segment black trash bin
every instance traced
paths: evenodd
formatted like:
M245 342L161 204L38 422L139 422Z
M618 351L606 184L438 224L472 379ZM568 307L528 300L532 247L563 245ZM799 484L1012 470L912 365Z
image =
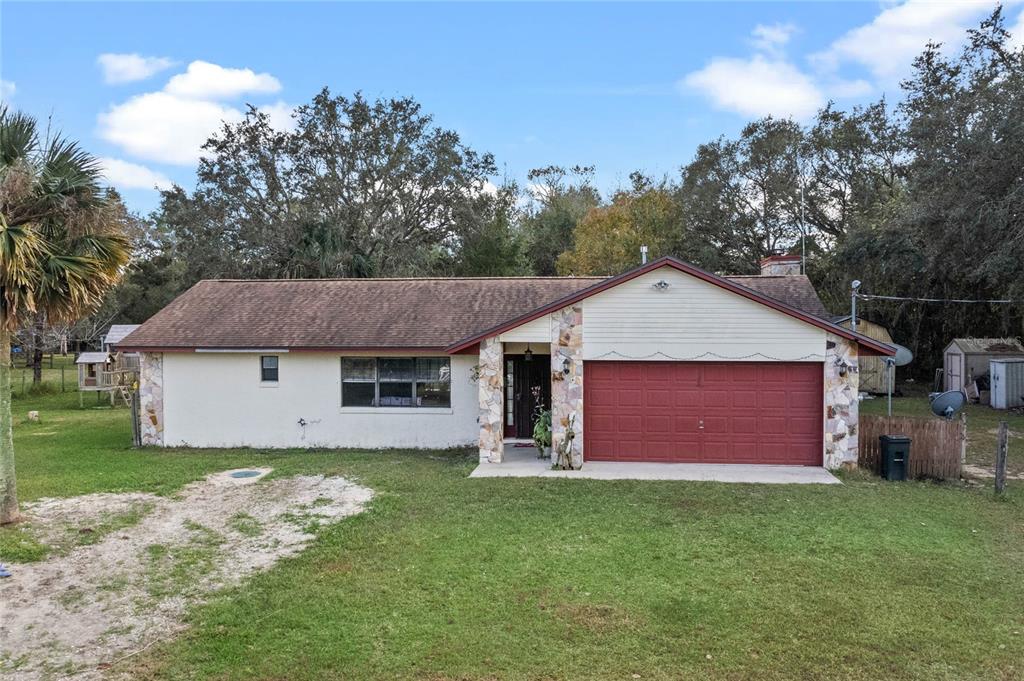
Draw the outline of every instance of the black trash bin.
M911 438L901 435L881 435L880 440L881 470L882 477L891 481L901 481L906 480L909 463L911 442Z

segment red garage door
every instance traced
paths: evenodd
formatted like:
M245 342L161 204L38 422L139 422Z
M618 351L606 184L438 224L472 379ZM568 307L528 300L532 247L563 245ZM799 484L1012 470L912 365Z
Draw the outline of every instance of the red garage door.
M584 456L585 460L823 465L823 369L821 363L782 363L610 362L584 362Z

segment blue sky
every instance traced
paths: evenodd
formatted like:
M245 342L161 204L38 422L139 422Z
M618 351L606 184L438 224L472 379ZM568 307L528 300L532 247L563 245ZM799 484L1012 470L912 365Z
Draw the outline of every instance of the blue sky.
M325 84L336 93L415 97L441 126L456 130L470 147L493 153L504 173L523 183L528 169L551 164L594 164L599 187L606 192L625 184L631 170L672 175L691 158L697 145L723 134L734 135L746 121L768 113L805 120L829 98L844 107L898 94L898 82L929 38L955 45L993 6L992 2L903 3L456 4L242 3L4 3L0 12L0 75L3 98L12 106L53 120L57 126L107 162L107 176L137 211L150 211L159 203L153 184L192 187L199 142L224 119L233 120L247 102L265 108L285 127L290 107L307 101ZM1015 35L1024 33L1021 5L1011 4L1006 11Z

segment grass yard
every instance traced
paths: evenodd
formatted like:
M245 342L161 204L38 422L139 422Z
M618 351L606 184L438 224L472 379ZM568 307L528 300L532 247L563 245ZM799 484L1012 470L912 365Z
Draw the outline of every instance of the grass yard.
M45 355L43 360L41 380L41 385L33 385L33 368L21 364L23 358L18 358L11 377L12 393L15 399L22 398L30 398L40 394L50 394L64 392L72 392L77 390L78 373L74 354L62 355ZM89 395L85 397L95 400L95 396Z
M244 466L273 466L275 476L314 472L349 476L378 491L369 511L323 529L310 548L193 611L188 632L117 664L114 670L142 679L1005 679L1024 679L1024 483L1012 481L1007 498L997 501L989 490L928 483L887 483L854 473L839 487L465 478L474 465L472 453L158 450L132 451L126 410L77 409L77 395L69 394L14 402L17 412L40 408L42 423L15 425L22 499L106 491L149 491L168 494L209 472ZM20 545L17 528L0 530L0 556Z
M967 463L991 469L994 466L998 425L1001 420L1007 421L1010 432L1010 442L1007 469L1012 474L1024 474L1024 414L1001 410L996 410L987 406L971 404L965 407L968 423ZM893 397L893 416L914 416L935 418L930 410L928 398L924 396L909 396L905 397ZM872 400L866 400L861 403L861 412L866 414L885 415L887 411L887 399L883 396Z

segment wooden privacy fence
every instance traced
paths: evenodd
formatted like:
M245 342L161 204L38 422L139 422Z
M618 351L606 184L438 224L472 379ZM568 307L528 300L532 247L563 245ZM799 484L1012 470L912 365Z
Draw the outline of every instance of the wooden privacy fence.
M908 478L959 479L966 440L966 416L948 420L936 417L893 417L870 415L861 415L859 419L859 449L858 466L879 473L881 466L881 458L879 436L884 435L903 435L911 438L910 459L907 471Z

